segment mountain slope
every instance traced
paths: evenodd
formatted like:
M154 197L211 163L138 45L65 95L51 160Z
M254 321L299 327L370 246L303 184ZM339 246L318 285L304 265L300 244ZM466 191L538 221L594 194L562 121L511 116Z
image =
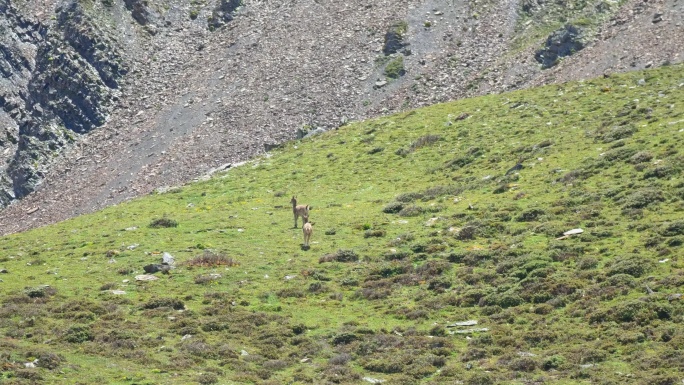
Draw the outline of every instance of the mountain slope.
M678 65L592 80L462 100L352 124L312 138L289 143L272 153L203 181L145 197L47 227L0 238L3 297L0 318L3 337L2 376L15 383L239 383L357 383L379 381L410 384L494 384L679 383L682 379L682 246L684 242L682 164L684 133L684 67ZM293 226L290 196L309 206L314 233L311 249L301 248L302 230ZM135 281L145 265L161 263L164 251L175 257L175 268L155 281ZM37 368L24 367L35 359Z
M182 184L224 164L244 161L307 130L335 128L346 122L456 98L590 76L681 61L682 4L675 2L582 2L578 3L413 1L350 2L304 1L285 3L247 1L235 10L233 2L132 1L3 3L10 30L15 31L1 46L21 51L29 70L18 71L6 88L13 101L3 103L0 119L8 129L9 140L2 143L7 164L3 202L30 194L1 213L0 228L4 234L50 223L146 194L160 187ZM55 82L55 91L36 104L27 84L44 87L51 74L41 70L38 49L61 49L71 61L47 65L71 79L69 63L81 63L80 87L93 92L68 95L72 86ZM542 71L535 57L545 41L568 22L583 31L579 38L586 48L559 60L553 68ZM23 38L25 22L47 33L36 43ZM87 128L72 131L69 127L90 111L98 112ZM116 83L108 82L107 68L116 68Z

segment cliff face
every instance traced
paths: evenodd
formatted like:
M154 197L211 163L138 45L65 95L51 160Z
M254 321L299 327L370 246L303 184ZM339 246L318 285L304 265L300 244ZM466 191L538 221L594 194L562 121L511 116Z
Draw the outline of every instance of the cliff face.
M298 135L337 128L345 122L453 99L682 61L684 3L680 0L607 2L599 0L577 3L509 0L481 1L450 0L350 1L307 0L288 2L217 0L190 3L178 0L101 0L21 1L0 0L0 205L11 205L0 214L0 232L7 233L64 219L153 191L158 187L181 184L226 164L245 160Z
M7 122L5 147L6 160L0 193L0 203L6 205L13 199L21 198L32 192L40 182L50 161L64 147L75 140L75 134L84 134L105 123L108 112L119 87L118 81L127 71L119 53L120 45L103 30L97 27L93 19L88 16L83 5L76 1L65 3L54 9L55 21L47 24L24 16L7 1L3 0L0 9L5 17L1 20L4 31L0 45L0 67L2 86L0 90L0 106L5 115L3 120Z

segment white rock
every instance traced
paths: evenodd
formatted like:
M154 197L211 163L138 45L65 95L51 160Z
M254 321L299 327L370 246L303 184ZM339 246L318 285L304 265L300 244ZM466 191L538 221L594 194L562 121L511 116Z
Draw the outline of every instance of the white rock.
M173 265L175 264L175 260L173 256L169 253L168 252L164 252L162 256L162 263L164 264Z
M135 276L136 281L151 281L158 280L159 278L155 276L151 275L147 275L143 274L144 275L139 275Z
M584 232L584 230L579 228L575 229L569 230L563 233L563 235L571 235L580 234Z
M447 325L447 327L466 326L473 326L478 324L478 321L476 320L466 320L468 321L463 321L457 322Z

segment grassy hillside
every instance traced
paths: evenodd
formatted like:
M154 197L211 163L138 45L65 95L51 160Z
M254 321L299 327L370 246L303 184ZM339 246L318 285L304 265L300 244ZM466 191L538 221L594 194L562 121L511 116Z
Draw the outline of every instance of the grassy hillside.
M0 238L0 291L0 384L54 383L181 384L389 383L394 384L583 384L680 384L684 367L683 243L684 239L684 66L672 67L460 101L349 125L338 130L288 145L263 158L205 180L41 229ZM313 244L305 251L289 203L292 194L312 206ZM164 252L174 255L177 267L155 281L135 281L145 265L160 262ZM582 234L562 237L570 229L583 229ZM25 367L37 358L36 368Z

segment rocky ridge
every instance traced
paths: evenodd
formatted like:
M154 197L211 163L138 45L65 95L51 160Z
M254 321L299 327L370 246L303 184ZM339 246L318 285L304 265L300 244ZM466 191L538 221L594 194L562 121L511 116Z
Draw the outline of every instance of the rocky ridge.
M223 165L247 160L305 131L333 129L350 121L457 98L603 74L682 60L682 5L673 0L654 2L630 1L618 6L596 2L593 9L603 8L604 20L586 31L586 48L558 61L556 66L544 71L533 57L548 36L542 36L533 44L520 44L539 21L535 16L552 14L548 4L503 0L495 3L436 0L360 2L301 1L275 4L262 1L246 1L239 7L232 1L210 2L204 5L174 1L105 0L88 9L69 1L54 5L55 20L29 0L20 11L5 0L4 27L15 32L0 39L0 53L8 47L28 47L14 75L0 78L1 123L7 128L8 140L2 142L4 158L11 160L4 180L5 203L33 191L1 212L0 232L9 233L58 221L152 192L159 187L182 184ZM405 25L399 49L387 50L387 34L400 23ZM385 76L386 66L400 57L404 76L394 79ZM38 91L46 84L57 91L54 97ZM68 62L48 60L61 51ZM19 26L21 20L32 20L33 29ZM109 25L98 31L93 25ZM15 118L20 115L33 124Z

